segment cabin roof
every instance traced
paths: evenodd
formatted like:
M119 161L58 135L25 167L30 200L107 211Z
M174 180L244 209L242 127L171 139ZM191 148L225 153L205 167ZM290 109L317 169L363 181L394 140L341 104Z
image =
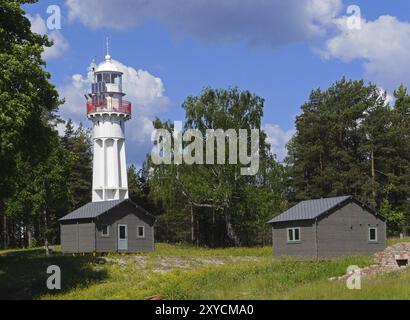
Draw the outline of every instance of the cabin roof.
M132 201L128 199L123 199L121 200L104 201L96 202L90 202L68 214L60 219L58 221L78 220L83 219L91 219L95 218L116 207L125 202L129 202L130 203L137 208L146 215L150 217L155 219L155 217L153 216L140 206L136 204Z
M311 220L316 218L329 211L349 199L351 199L354 197L350 196L345 196L319 199L309 200L303 201L292 207L286 211L272 219L267 223L272 223L293 221L306 220Z

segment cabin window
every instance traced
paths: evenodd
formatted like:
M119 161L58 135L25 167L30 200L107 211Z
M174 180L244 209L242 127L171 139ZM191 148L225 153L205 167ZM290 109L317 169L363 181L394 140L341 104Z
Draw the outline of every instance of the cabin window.
M369 242L377 242L378 240L377 227L369 227Z
M145 238L145 227L143 226L137 226L137 238Z
M102 225L102 236L105 237L109 237L109 226L107 225Z
M290 228L288 229L287 230L287 241L290 242L299 242L300 240L300 228Z

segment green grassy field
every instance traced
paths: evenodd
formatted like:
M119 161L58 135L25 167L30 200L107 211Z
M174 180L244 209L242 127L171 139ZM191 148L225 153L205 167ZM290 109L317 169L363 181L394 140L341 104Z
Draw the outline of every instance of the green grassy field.
M348 266L353 265L365 266L373 263L372 258L356 257L325 261L299 261L288 259L272 259L270 247L256 248L201 249L184 246L157 244L156 252L144 255L123 255L115 254L106 256L107 262L101 265L93 256L73 256L56 253L46 258L42 249L0 251L0 299L144 299L151 296L158 295L165 299L410 299L410 269L400 272L362 280L362 290L348 290L344 282L327 280L328 278L344 274ZM46 287L46 268L50 265L59 265L62 272L62 291L50 293Z
M391 246L398 243L409 242L410 242L410 237L406 237L402 239L398 238L392 238L388 239L388 245Z

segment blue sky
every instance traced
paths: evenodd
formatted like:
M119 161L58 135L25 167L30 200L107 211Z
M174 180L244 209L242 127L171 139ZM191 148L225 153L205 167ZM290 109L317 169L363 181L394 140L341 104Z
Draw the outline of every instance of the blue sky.
M45 1L25 6L35 31L49 34L56 42L56 49L44 57L55 84L67 102L61 109L61 115L87 125L83 94L87 87L87 69L94 56L98 63L103 59L106 35L110 37L112 57L131 69L128 76L139 78L130 82L130 99L134 105L133 120L127 127L127 161L140 165L150 148L149 135L149 123L156 115L162 119L184 120L181 104L188 95L198 95L205 86L224 88L234 86L251 91L266 99L263 123L275 151L281 160L285 154L285 144L293 132L295 116L313 88L326 88L344 75L350 78L375 82L390 93L401 83L407 84L410 79L410 61L406 58L410 48L410 2L406 0L366 0L350 2L339 0L273 0L268 5L266 1L250 0L195 0L188 5L183 1L152 0L147 2L139 0L87 0ZM42 24L49 16L46 10L49 5L59 5L62 15L62 30L47 30ZM348 5L358 5L361 10L361 30L346 30L347 9Z

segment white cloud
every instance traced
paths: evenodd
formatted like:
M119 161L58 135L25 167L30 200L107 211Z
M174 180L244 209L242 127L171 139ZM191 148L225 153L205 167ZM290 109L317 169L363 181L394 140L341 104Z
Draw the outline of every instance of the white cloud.
M373 21L367 21L362 18L360 30L349 30L346 16L335 20L339 33L327 41L324 50L321 52L323 57L328 59L333 58L339 59L344 62L348 63L356 59L363 60L363 66L366 78L391 91L395 89L402 83L410 81L410 61L409 57L410 47L410 23L400 21L395 17L385 15Z
M138 70L114 60L112 61L120 71L124 73L123 78L123 89L126 94L124 99L129 100L132 104L132 118L126 125L127 153L129 157L129 162L135 162L140 163L145 159L145 155L151 150L151 134L153 129L152 122L154 116L167 108L169 104L169 100L165 95L165 91L163 83L161 79L152 75L148 72L143 70ZM71 118L78 123L82 122L85 125L89 125L86 115L86 102L84 94L90 93L93 74L90 70L86 76L79 74L73 75L68 83L59 89L60 96L66 100L65 104L60 107L60 115L65 119Z
M57 58L61 56L68 48L69 46L68 42L59 30L48 31L45 20L38 14L34 16L27 15L27 17L31 23L31 28L32 32L37 33L43 35L47 35L49 39L53 41L54 43L52 47L46 47L44 51L42 56L45 60Z
M293 129L286 131L282 129L279 125L275 124L265 124L262 129L266 132L267 136L267 142L271 145L271 149L272 153L276 155L279 161L283 161L287 155L287 150L286 145L290 140L295 133L295 129Z
M198 0L194 1L178 0L171 1L167 0L120 0L116 1L108 0L66 0L70 20L79 19L84 25L94 28L102 28L123 29L139 25L145 22L154 20L170 27L174 34L180 36L192 36L203 40L214 41L221 41L244 40L251 44L264 45L275 47L291 42L314 38L324 34L328 24L335 18L342 8L342 0L254 0L250 1L238 0Z

